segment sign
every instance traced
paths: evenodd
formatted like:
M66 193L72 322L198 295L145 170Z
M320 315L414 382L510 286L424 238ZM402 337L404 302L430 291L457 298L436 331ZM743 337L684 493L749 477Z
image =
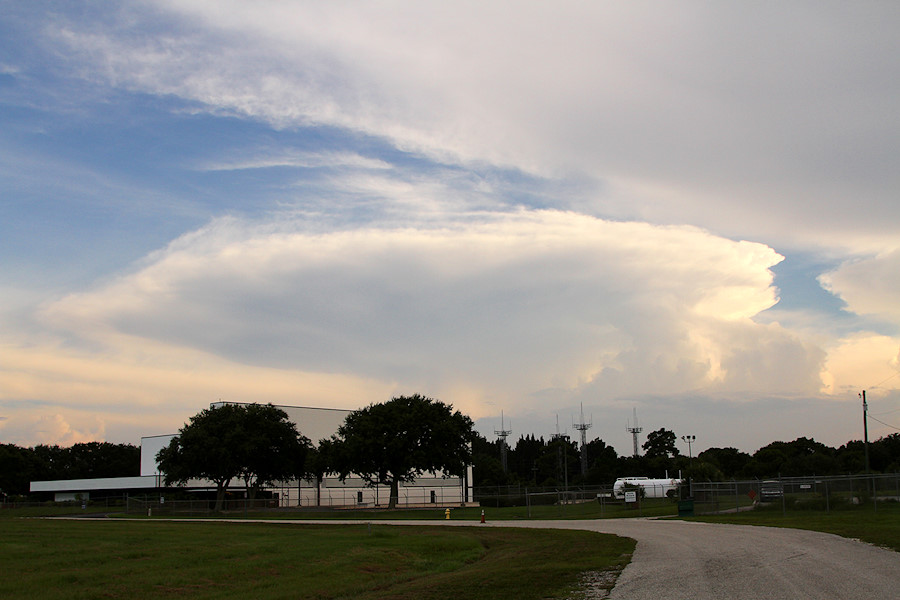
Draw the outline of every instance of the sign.
M633 503L637 501L637 492L635 491L626 491L625 494L625 502L628 503Z
M748 493L747 495L749 496L751 500L753 500L755 499L757 494L756 493L755 491L751 489Z

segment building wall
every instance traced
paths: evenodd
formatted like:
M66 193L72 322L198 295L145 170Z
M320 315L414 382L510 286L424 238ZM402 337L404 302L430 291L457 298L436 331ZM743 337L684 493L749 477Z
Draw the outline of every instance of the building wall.
M349 477L342 482L336 477L328 477L323 480L319 489L319 497L317 501L316 484L315 480L306 480L286 482L268 489L278 496L282 506L290 506L313 507L318 505L326 507L359 506L386 506L389 502L390 490L388 486L367 487L361 478ZM459 505L471 498L471 491L467 492L462 477L445 477L427 475L419 478L414 482L400 485L398 504L411 506L444 505Z

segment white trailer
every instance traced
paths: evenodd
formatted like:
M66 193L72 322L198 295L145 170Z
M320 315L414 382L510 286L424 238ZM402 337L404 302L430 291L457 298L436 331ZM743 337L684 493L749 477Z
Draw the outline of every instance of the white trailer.
M613 487L613 496L620 499L625 497L625 485L641 487L644 491L643 497L648 498L662 498L669 497L670 493L675 494L683 480L681 479L653 479L645 477L623 477L616 480Z

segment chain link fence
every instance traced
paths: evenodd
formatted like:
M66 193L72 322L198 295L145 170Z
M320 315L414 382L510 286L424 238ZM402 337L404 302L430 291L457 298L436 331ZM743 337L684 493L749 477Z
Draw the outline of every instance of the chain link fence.
M900 474L889 474L833 476L782 477L770 479L718 481L683 481L678 491L670 495L675 515L677 500L693 499L694 514L714 514L740 511L755 508L790 510L806 509L827 511L860 508L878 509L879 504L887 502L900 502ZM624 502L620 495L613 494L613 485L561 488L551 487L499 486L475 487L475 500L485 507L501 507L573 504L587 502L599 502L613 505ZM647 497L657 497L656 493L647 493Z
M686 495L693 497L696 513L714 514L740 511L755 507L764 507L783 510L843 510L867 507L877 511L879 504L886 502L900 502L900 474L880 474L875 475L784 477L775 479L714 482L691 481Z

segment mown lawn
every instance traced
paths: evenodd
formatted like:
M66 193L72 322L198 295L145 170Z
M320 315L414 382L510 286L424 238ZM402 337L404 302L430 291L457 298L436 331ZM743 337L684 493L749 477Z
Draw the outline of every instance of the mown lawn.
M0 522L1 597L47 599L116 598L279 599L284 598L433 599L451 598L518 599L564 598L576 587L582 572L620 569L629 559L635 543L627 539L581 531L478 528L395 527L365 523L348 526L173 522L102 519L57 520L4 518Z
M778 506L765 507L764 509L724 515L695 517L693 519L711 522L798 528L825 532L861 540L900 552L900 502L880 502L876 511L870 506L848 508L827 511L821 510L791 509L784 511Z

